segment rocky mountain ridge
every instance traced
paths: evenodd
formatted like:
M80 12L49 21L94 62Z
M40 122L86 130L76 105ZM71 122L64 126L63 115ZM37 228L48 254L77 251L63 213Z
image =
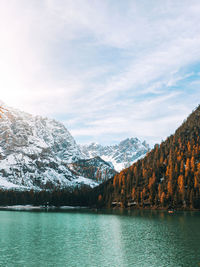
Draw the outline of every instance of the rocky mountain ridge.
M74 139L64 125L58 121L38 116L33 116L29 114L6 106L1 104L4 109L0 119L0 188L39 189L49 189L71 187L79 186L81 184L86 184L92 187L98 185L97 181L88 178L95 178L95 174L91 173L89 177L84 174L87 172L78 171L74 171L71 166L76 162L77 167L79 160L85 160L86 158L80 150ZM101 163L96 167L100 173L105 171L105 167L107 169L108 177L109 179L113 173L113 169L100 159ZM87 164L91 165L88 161L84 168L87 168Z
M150 149L149 145L144 141L142 142L137 138L127 138L119 143L119 144L107 146L103 146L99 144L95 143L92 143L88 145L80 145L79 147L84 156L88 158L92 158L98 156L100 157L111 165L116 171L120 171L125 168L129 167L131 165L136 161L141 158L145 156L146 154Z

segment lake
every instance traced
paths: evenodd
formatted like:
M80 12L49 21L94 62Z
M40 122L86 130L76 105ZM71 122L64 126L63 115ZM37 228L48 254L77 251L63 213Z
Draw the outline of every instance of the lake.
M174 214L170 214L160 211L151 211L97 212L93 212L85 210L71 210L62 212L0 211L0 266L66 266L121 266L154 266L158 267L165 266L171 266L176 267L181 266L200 266L200 213L196 212L178 212Z

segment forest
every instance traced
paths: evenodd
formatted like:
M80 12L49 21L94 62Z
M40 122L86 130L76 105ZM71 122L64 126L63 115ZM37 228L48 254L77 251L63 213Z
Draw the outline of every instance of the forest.
M49 206L56 206L56 207L69 205L70 206L90 206L91 202L93 202L89 198L91 190L91 188L87 186L83 186L80 188L76 188L72 190L71 189L55 190L48 190L36 191L32 190L26 191L12 190L0 190L0 206L22 205Z
M165 141L160 144L156 144L152 150L148 153L144 159L138 161L130 167L115 175L114 178L102 186L102 190L99 191L97 202L100 206L113 207L139 207L143 208L147 207L154 208L168 208L191 209L200 209L200 106L198 106L176 131L174 135L172 135Z

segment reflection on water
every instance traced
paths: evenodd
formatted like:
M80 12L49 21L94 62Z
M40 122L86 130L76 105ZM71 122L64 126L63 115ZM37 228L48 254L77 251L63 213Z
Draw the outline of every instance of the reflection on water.
M43 212L26 212L0 211L0 266L111 266L199 266L200 260L200 232L199 228L200 222L200 214L193 212L181 212L171 215L165 212L157 211L103 211L96 213L87 211L51 212L47 213Z

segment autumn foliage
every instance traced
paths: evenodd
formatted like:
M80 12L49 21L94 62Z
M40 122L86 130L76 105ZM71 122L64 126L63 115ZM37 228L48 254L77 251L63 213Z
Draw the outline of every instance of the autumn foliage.
M122 207L129 206L143 207L147 206L154 207L166 207L184 208L188 209L193 208L200 208L200 105L177 130L174 135L172 135L159 145L155 145L154 149L148 153L144 159L138 161L130 167L117 174L111 181L104 186L102 197L106 206L111 206L115 203Z
M4 111L8 110L6 109L1 106L0 107L0 117L1 119L3 112L4 114Z

